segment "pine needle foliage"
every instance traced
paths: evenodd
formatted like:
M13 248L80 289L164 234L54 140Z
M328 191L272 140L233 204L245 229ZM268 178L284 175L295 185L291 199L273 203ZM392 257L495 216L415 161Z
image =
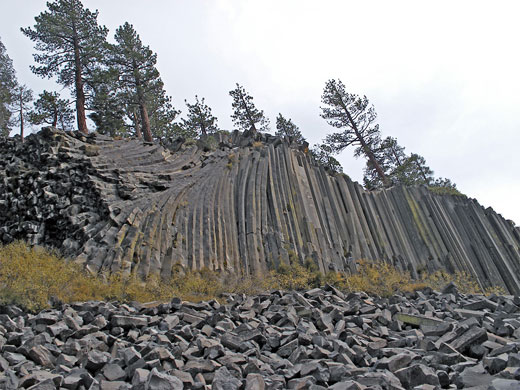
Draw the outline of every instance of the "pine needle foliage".
M242 86L237 83L234 90L228 91L233 100L232 104L233 112L231 116L233 122L239 130L244 131L253 130L254 132L261 131L269 131L269 121L265 116L263 110L257 109L253 102L253 97L247 93L243 86Z

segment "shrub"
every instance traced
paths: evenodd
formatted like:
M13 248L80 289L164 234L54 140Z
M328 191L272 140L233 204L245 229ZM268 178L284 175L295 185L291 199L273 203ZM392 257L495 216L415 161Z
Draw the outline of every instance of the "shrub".
M229 153L227 157L228 157L228 161L227 165L226 165L229 170L231 170L235 161L236 157L237 156L233 153Z
M357 273L352 275L338 274L339 273L329 275L329 282L346 291L363 291L369 294L384 296L390 296L400 291L408 291L412 290L416 287L409 274L409 273L400 271L392 265L385 262L372 262L365 260L358 261Z
M88 275L77 265L73 263L67 263L55 252L38 247L31 248L21 242L15 242L6 246L0 246L0 302L7 304L12 303L20 305L32 310L36 310L46 307L51 297L63 300L84 300L101 298L100 291L100 281Z
M430 191L435 194L440 195L453 195L466 197L466 195L460 192L457 188L452 187L440 186L432 185L427 187L429 191Z
M32 248L22 242L17 242L4 246L0 246L0 304L15 304L32 311L43 309L49 306L53 298L66 303L93 300L116 300L121 302L140 301L138 302L167 301L176 296L184 300L197 301L213 299L226 292L233 292L251 294L266 290L261 279L250 277L243 278L231 275L223 278L217 273L208 269L183 273L180 265L175 267L173 276L168 280L161 280L159 276L152 275L144 280L134 274L128 276L117 273L104 278L90 275L78 265L61 257L57 252L39 247Z
M181 265L175 266L173 276L168 280L162 280L157 276L153 275L144 280L135 275L125 276L121 274L114 274L105 278L93 276L87 273L78 265L62 258L57 252L38 247L31 248L22 242L15 242L6 246L0 246L0 304L16 304L31 310L38 310L48 307L52 297L67 303L76 301L99 300L117 300L123 302L137 301L141 302L160 301L167 301L176 296L184 300L197 301L215 299L226 293L256 294L270 289L299 290L322 286L327 283L347 292L362 291L372 295L389 296L399 292L412 291L428 287L438 291L450 282L454 282L461 292L475 294L506 293L502 288L490 287L482 291L476 282L469 274L462 272L451 274L441 271L423 275L419 280L413 280L408 272L403 272L385 262L358 261L358 273L351 275L338 272L330 272L325 275L320 271L312 258L307 258L302 266L295 251L288 250L290 265L282 262L262 278L249 276L243 277L231 274L220 274L206 268L199 271L183 272Z
M424 275L419 282L435 290L440 290L449 283L453 282L461 292L469 294L482 294L486 295L495 294L505 294L506 292L501 286L492 286L481 289L476 280L468 273L463 271L459 271L454 274L450 274L443 270L440 270L433 273Z
M204 152L208 152L215 151L217 148L219 143L218 142L217 138L212 135L207 135L209 136L204 137L199 140L200 144L201 147Z
M265 280L264 285L267 289L298 290L305 289L310 287L310 275L309 271L297 263L289 265L281 261L277 268L269 273Z

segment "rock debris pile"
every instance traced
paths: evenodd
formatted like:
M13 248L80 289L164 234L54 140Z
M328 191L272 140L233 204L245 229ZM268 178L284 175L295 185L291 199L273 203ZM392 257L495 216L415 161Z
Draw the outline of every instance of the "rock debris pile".
M429 290L386 298L374 298L362 293L344 294L329 286L304 292L275 292L252 296L228 294L224 305L214 301L190 303L174 298L170 303L130 304L91 302L66 305L32 315L12 306L2 307L0 318L0 387L8 389L149 389L326 389L414 389L427 390L442 389L507 390L520 389L520 298L511 296L477 296L460 294L452 284L441 293Z

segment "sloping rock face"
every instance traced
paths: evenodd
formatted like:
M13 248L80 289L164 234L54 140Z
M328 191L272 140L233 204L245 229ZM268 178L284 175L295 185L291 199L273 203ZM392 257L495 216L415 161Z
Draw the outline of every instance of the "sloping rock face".
M520 293L520 230L490 209L485 209L474 200L459 196L434 195L425 187L397 187L370 193L344 175L331 175L322 168L314 165L304 151L278 138L264 134L253 135L243 134L220 135L190 144L177 141L165 146L145 143L136 139L115 140L95 133L87 136L47 128L27 138L24 145L12 139L0 140L0 240L5 243L21 238L35 244L53 245L84 264L92 272L135 272L142 276L157 274L167 278L176 268L193 269L206 268L243 274L259 274L282 261L313 259L322 271L350 269L354 259L382 259L414 274L443 268L449 271L463 270L475 275L482 286L498 285L515 294Z

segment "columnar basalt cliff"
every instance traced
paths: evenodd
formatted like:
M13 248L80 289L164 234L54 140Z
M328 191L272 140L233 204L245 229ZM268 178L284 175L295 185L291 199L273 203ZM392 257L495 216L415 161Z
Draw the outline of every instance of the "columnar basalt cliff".
M352 261L360 258L388 261L413 274L444 268L449 271L463 270L474 274L482 286L501 285L511 293L520 294L520 229L490 209L485 209L474 200L460 196L436 195L425 187L395 187L382 191L368 192L344 175L333 175L312 163L310 157L296 145L266 134L220 134L193 143L177 141L162 146L135 139L116 140L98 134L82 135L48 128L27 138L25 143L10 139L0 140L0 239L4 244L16 239L58 247L65 255L75 258L93 272L135 272L140 275L157 274L167 278L176 268L193 269L207 268L244 274L260 274L280 262L313 259L322 271L351 268Z

